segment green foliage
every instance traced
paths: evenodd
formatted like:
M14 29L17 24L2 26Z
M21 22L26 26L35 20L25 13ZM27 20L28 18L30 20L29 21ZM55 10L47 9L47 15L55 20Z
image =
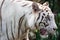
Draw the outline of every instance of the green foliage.
M35 32L36 36L36 40L40 40L41 38L40 39L40 34L38 29L37 28Z

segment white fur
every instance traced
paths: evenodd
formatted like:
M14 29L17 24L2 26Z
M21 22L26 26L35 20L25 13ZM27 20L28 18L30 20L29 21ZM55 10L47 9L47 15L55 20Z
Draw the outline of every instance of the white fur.
M29 15L27 19L28 23L28 24L30 27L34 26L35 20L35 18L34 14L30 14L32 15Z
M6 37L6 23L8 27L8 32L9 38L12 38L11 31L11 21L12 23L12 29L15 39L17 36L18 30L18 26L19 18L23 16L25 13L26 15L26 16L29 27L34 26L34 24L36 20L35 18L39 16L38 15L36 16L33 14L29 15L30 12L32 12L32 7L28 7L31 6L33 2L29 1L15 2L17 1L13 2L9 1L10 0L5 0L5 1L2 8L1 13L2 11L1 15L2 13L2 30L4 31L1 31L5 34L3 35L4 37L2 38ZM57 27L55 23L54 18L50 19L52 20L49 27L52 29L54 28L58 28ZM21 6L25 4L26 3L27 4L28 2L29 5L25 7L23 7ZM41 6L40 8L44 10ZM40 19L39 20L41 20L41 16ZM15 29L14 27L15 24ZM26 39L28 40L28 38ZM40 5L39 4L39 6L40 6ZM45 6L44 5L44 7L45 7ZM51 12L51 11L50 10L50 12ZM42 17L42 14L41 15ZM53 16L53 15L52 14L52 16ZM38 22L39 22L40 21L38 21ZM52 24L53 24L53 25L52 26ZM48 29L48 28L47 27L47 29ZM27 35L27 37L28 37L28 36Z

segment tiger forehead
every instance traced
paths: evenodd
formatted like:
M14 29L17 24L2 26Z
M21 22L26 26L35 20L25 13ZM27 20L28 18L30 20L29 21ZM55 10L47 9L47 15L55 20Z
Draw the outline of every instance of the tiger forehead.
M45 11L49 13L49 12L51 9L50 8L46 6L40 5L39 7L42 11L43 13Z
M45 16L49 15L49 14L48 10L43 10L42 12L43 16Z

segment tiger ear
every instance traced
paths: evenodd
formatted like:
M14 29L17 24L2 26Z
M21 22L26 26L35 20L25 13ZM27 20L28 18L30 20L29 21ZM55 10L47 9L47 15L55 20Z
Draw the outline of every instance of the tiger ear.
M45 6L49 6L49 2L46 2L42 4Z
M35 1L34 3L33 1L32 6L33 11L37 12L38 11L40 10L38 5Z

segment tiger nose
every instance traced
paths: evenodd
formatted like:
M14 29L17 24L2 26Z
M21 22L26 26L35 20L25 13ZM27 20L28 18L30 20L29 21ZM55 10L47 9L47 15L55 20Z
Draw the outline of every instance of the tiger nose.
M57 28L53 28L53 30L57 30Z

